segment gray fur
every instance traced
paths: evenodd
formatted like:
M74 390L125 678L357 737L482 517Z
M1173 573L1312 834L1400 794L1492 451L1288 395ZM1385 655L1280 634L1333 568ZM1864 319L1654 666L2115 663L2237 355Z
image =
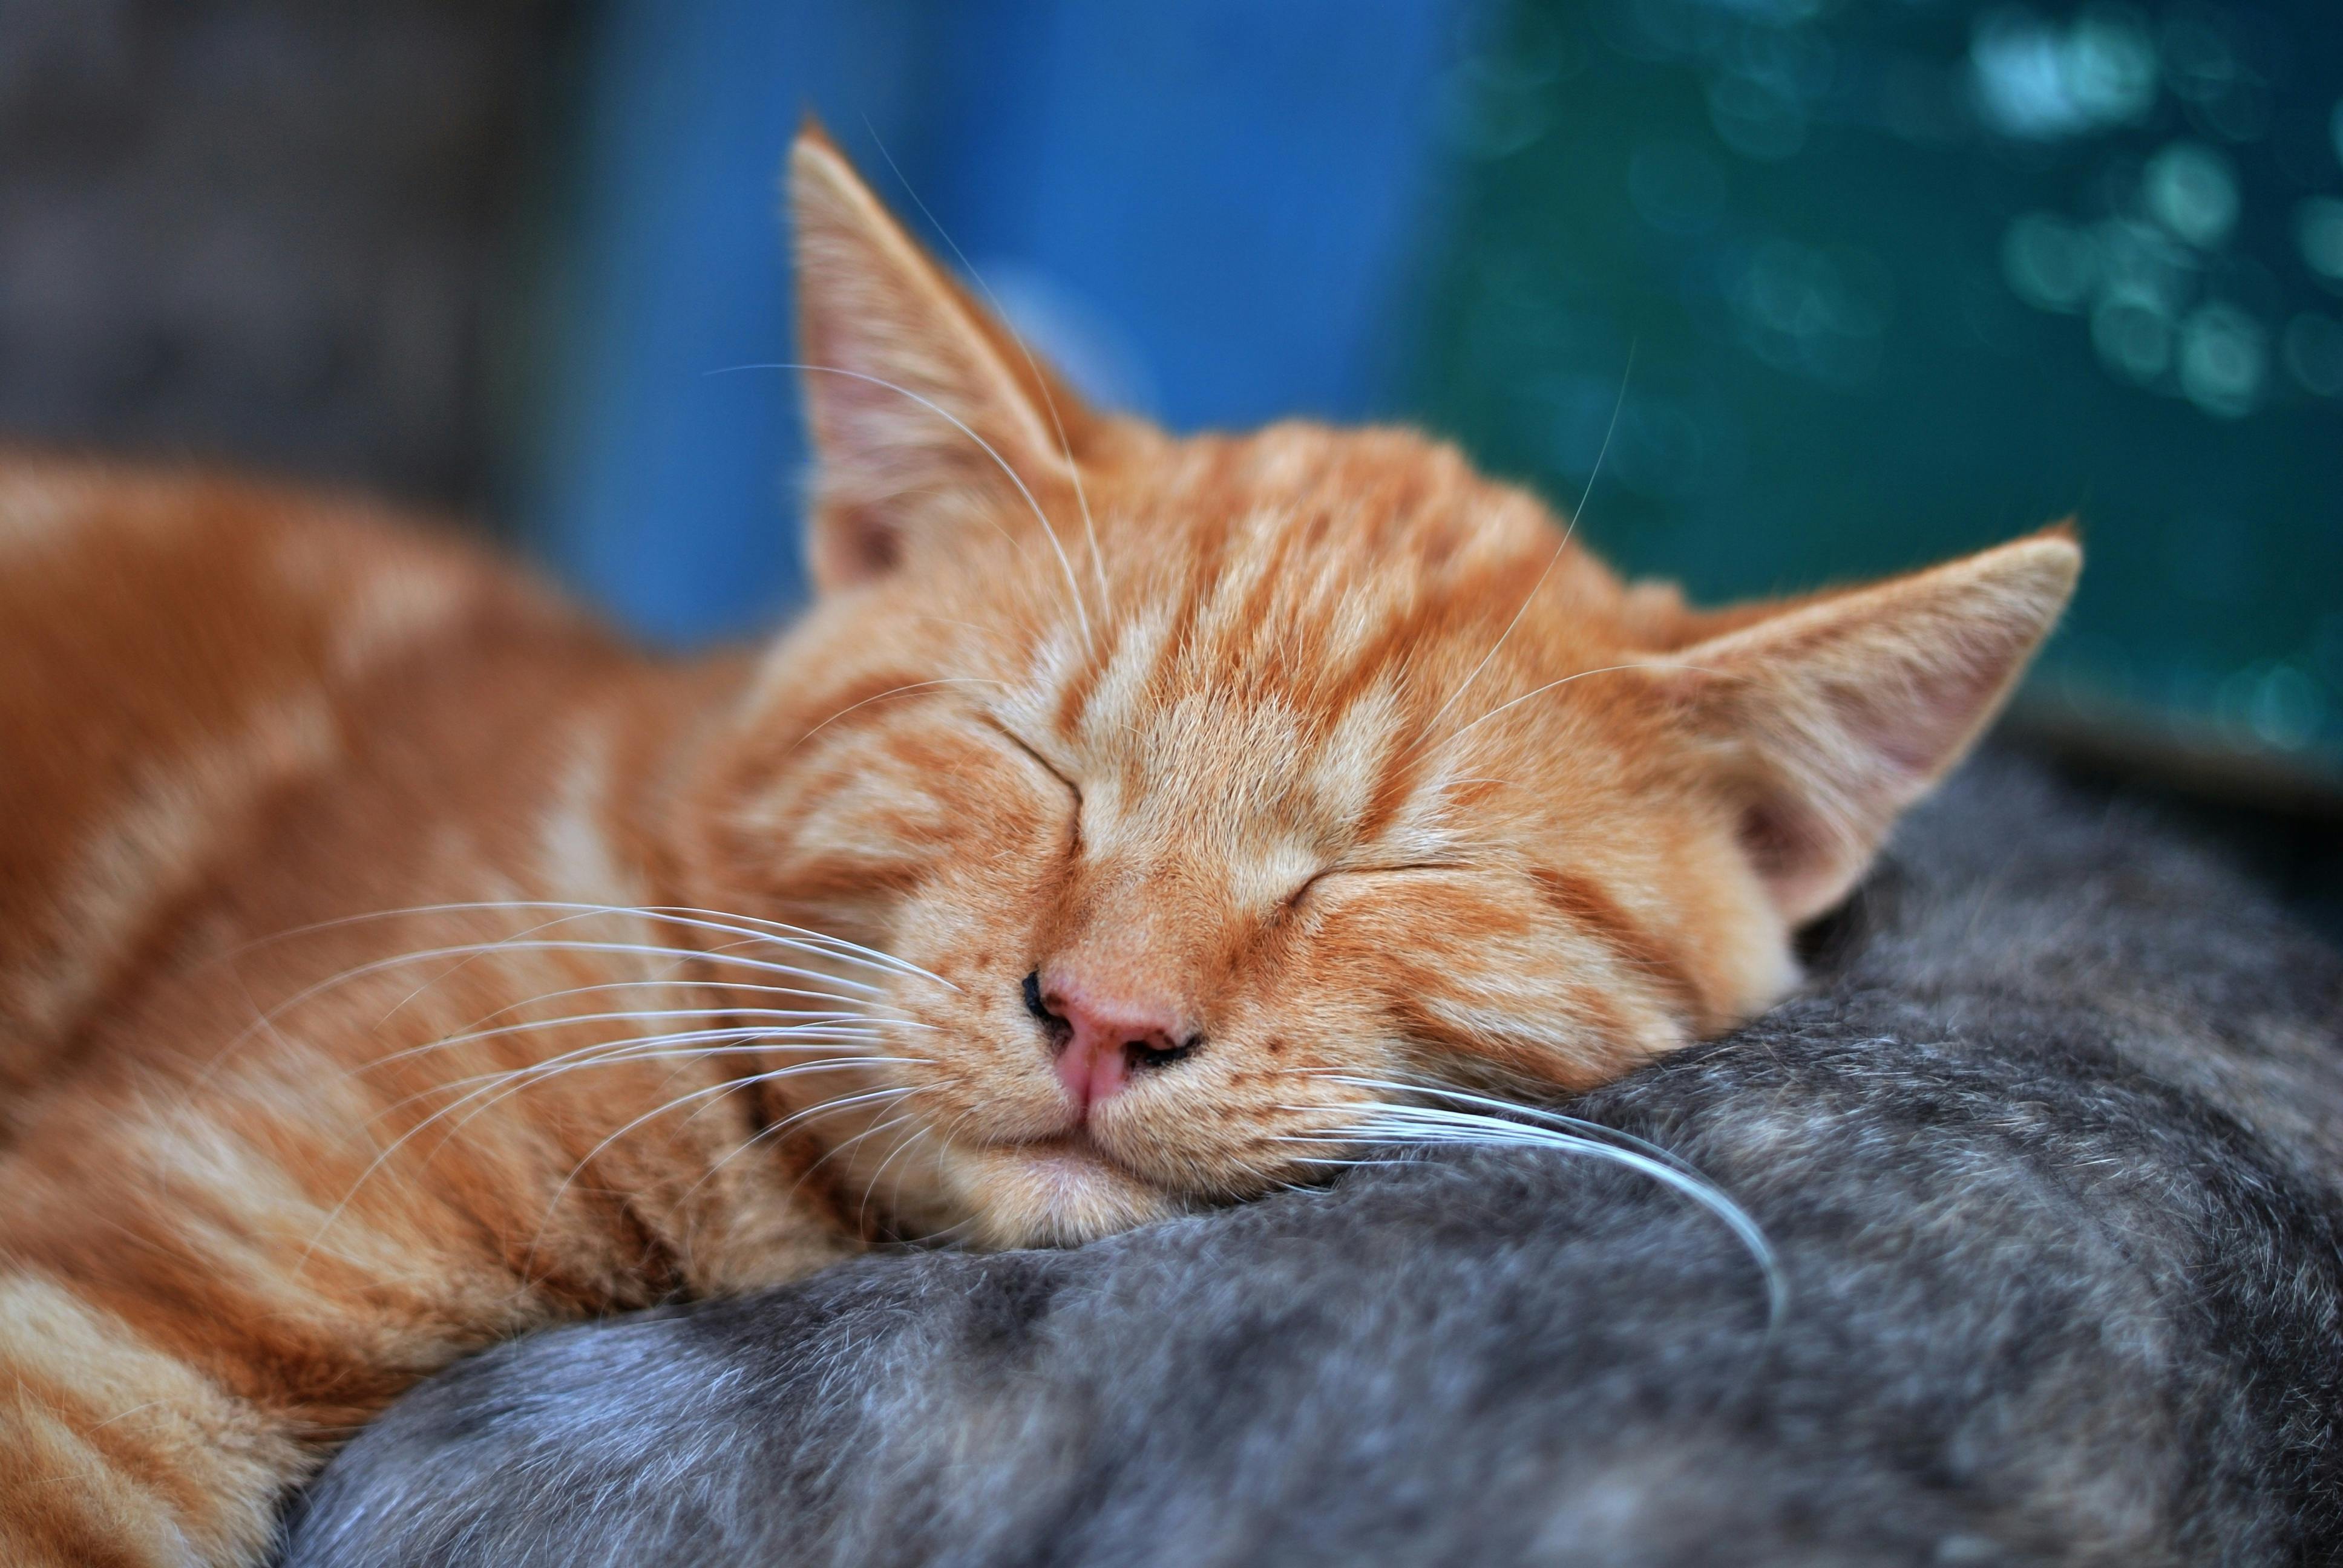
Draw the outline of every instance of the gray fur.
M1686 1155L1758 1216L1787 1270L1793 1300L1769 1339L1758 1272L1714 1219L1629 1171L1545 1153L1452 1152L1353 1172L1338 1183L1061 1252L869 1257L776 1294L541 1335L482 1357L411 1394L330 1467L293 1530L294 1568L478 1564L1306 1564L2275 1563L2343 1560L2343 962L2224 867L2140 820L1998 759L1975 766L1910 822L1857 902L1825 930L1808 990L1735 1036L1654 1066L1572 1107Z

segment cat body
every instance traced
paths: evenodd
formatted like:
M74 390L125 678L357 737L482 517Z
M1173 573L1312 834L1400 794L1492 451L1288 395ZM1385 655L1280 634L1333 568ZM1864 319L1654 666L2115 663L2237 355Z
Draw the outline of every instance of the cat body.
M497 1105L477 1101L398 1145L447 1101L437 1087L578 1047L592 1024L434 1047L513 1002L586 984L616 1008L679 1006L671 957L621 952L643 921L577 920L468 963L399 964L314 989L387 955L515 935L562 911L451 911L383 920L381 911L511 900L672 902L674 877L656 826L673 756L745 669L659 665L625 650L548 595L480 556L352 507L209 478L122 477L86 466L17 461L0 480L0 663L11 749L0 835L0 979L5 990L0 1308L0 1541L11 1563L247 1561L268 1540L281 1489L407 1381L489 1338L558 1318L795 1274L838 1253L837 1231L754 1150L686 1194L749 1133L736 1105L647 1125L602 1153L575 1203L554 1201L565 1177L637 1112L709 1082L719 1061L617 1063Z
M1414 434L1295 426L1185 440L1081 407L905 237L825 141L809 135L793 156L803 344L820 467L809 535L820 601L761 656L663 662L627 648L508 568L358 507L214 480L19 460L0 476L0 1553L12 1563L246 1563L264 1551L286 1491L404 1387L473 1349L546 1322L792 1280L882 1235L1006 1246L1078 1241L1303 1181L1410 1085L1584 1090L1747 1017L1792 980L1791 930L1845 895L1884 834L1988 719L2071 591L2079 554L2057 531L1877 586L1708 614L1615 579L1538 504Z
M1792 1000L1725 1039L1644 1068L1568 1109L1686 1155L1747 1205L1770 1239L1789 1290L1770 1323L1761 1274L1722 1225L1643 1175L1553 1152L1420 1153L1216 1216L1161 1223L1078 1251L868 1258L772 1295L659 1312L508 1345L412 1394L335 1462L295 1529L286 1568L572 1568L688 1560L709 1568L1350 1563L1641 1568L2333 1563L2343 1556L2343 960L2151 814L2000 756L1975 763L1912 818Z

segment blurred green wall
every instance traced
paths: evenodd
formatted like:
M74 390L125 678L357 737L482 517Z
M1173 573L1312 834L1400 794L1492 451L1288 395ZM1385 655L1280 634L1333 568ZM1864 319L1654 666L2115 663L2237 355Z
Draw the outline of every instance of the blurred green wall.
M2082 593L2035 687L2101 711L2161 714L2177 729L2332 768L2343 759L2343 15L2335 4L1987 6L1946 0L1517 0L1447 81L1443 108L1463 173L1414 390L1419 411L1492 466L1570 504L1594 479L1583 533L1628 569L1675 577L1710 600L1908 567L2077 513L2091 553Z

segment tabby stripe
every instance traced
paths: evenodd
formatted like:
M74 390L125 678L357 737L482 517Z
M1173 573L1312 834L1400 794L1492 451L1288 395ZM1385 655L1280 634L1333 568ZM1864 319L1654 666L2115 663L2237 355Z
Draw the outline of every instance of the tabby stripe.
M1532 867L1531 875L1544 899L1553 907L1601 940L1627 969L1652 983L1665 995L1670 1010L1682 1020L1704 1020L1709 1014L1701 989L1667 946L1653 937L1593 879L1578 873L1545 866Z

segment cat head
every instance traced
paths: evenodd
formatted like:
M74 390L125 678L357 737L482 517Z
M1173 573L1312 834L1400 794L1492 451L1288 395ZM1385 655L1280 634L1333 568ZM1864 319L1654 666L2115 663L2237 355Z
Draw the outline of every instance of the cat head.
M699 901L864 946L819 962L861 1016L864 1061L772 1084L776 1117L799 1117L840 1178L908 1233L948 1229L991 1245L1072 1241L1308 1176L1368 1081L1584 1088L1752 1014L1793 981L1792 931L1845 895L1902 810L1956 761L2006 695L2071 593L2080 552L2058 529L1877 585L1708 614L1688 610L1671 589L1622 585L1531 495L1477 475L1453 449L1407 431L1295 425L1187 438L1087 407L901 230L828 141L809 132L791 155L803 384L818 457L809 526L817 604L772 652L699 775L689 857Z

